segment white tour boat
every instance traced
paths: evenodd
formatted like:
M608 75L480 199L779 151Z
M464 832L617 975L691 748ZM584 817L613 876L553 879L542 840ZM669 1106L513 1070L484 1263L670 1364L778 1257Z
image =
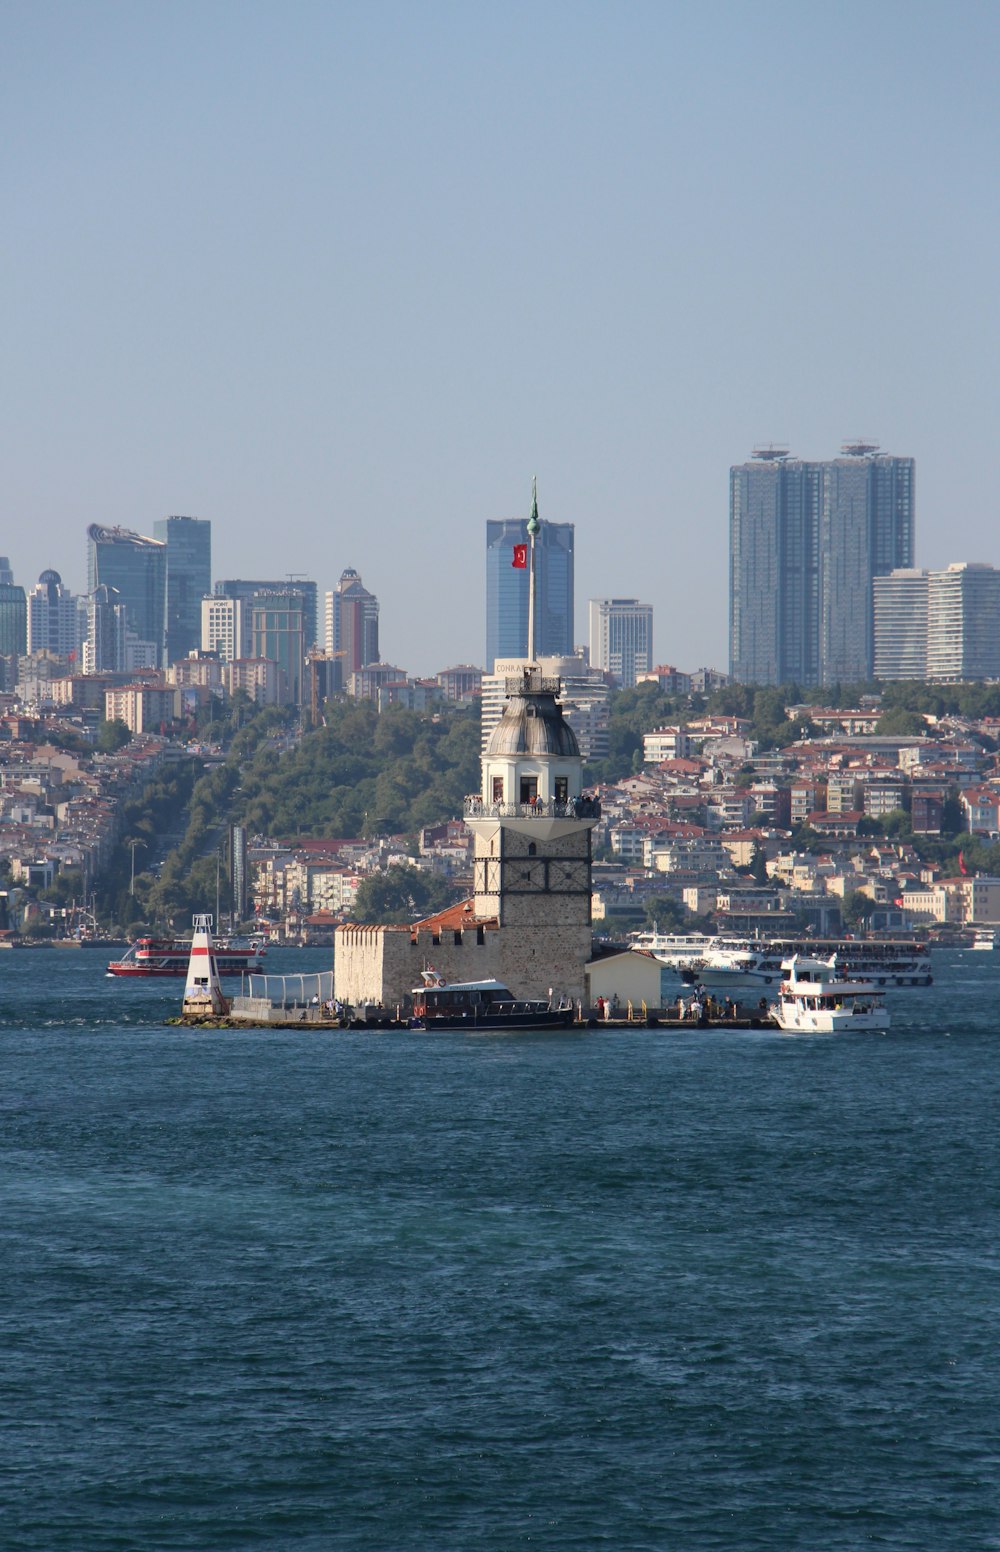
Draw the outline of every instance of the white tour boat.
M872 983L851 979L834 954L828 960L796 955L784 962L778 1001L772 1015L779 1028L786 1032L827 1033L882 1031L889 1028L890 1018L884 1003L884 994Z
M977 929L974 934L973 940L969 947L973 950L994 951L996 944L995 932L991 929Z

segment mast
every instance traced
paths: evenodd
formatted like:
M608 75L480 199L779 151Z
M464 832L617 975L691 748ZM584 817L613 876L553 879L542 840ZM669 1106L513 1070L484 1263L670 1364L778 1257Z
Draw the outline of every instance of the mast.
M529 537L529 586L527 655L529 663L535 662L535 615L536 593L536 550L535 541L541 527L538 515L537 492L537 477L533 477L533 497L532 512L527 524L527 530Z

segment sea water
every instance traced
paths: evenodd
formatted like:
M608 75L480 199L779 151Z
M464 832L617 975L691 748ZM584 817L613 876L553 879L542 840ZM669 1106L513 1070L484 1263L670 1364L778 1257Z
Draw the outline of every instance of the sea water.
M885 1035L794 1037L771 1032L606 1030L508 1035L184 1031L164 1025L179 1003L181 983L105 981L99 953L33 950L0 955L0 1236L0 1543L6 1552L87 1552L240 1549L498 1549L767 1549L975 1549L999 1547L1000 1151L997 1141L1000 954L937 952L933 989L890 993L893 1029ZM274 971L323 968L323 955L287 955Z

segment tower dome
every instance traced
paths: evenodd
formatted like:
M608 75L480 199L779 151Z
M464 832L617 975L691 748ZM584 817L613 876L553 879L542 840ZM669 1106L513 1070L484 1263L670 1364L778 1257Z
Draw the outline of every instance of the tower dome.
M556 701L560 681L543 679L526 669L521 680L508 679L508 700L501 718L492 732L486 751L486 758L530 756L581 758L577 738Z

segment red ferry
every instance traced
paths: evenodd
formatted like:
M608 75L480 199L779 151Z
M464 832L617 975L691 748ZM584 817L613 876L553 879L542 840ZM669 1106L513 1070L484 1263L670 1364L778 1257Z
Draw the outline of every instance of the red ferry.
M139 937L122 957L109 963L106 973L108 977L158 977L187 975L192 941L187 939ZM213 951L219 975L231 976L260 971L264 965L265 946L259 939L230 937L214 940Z

